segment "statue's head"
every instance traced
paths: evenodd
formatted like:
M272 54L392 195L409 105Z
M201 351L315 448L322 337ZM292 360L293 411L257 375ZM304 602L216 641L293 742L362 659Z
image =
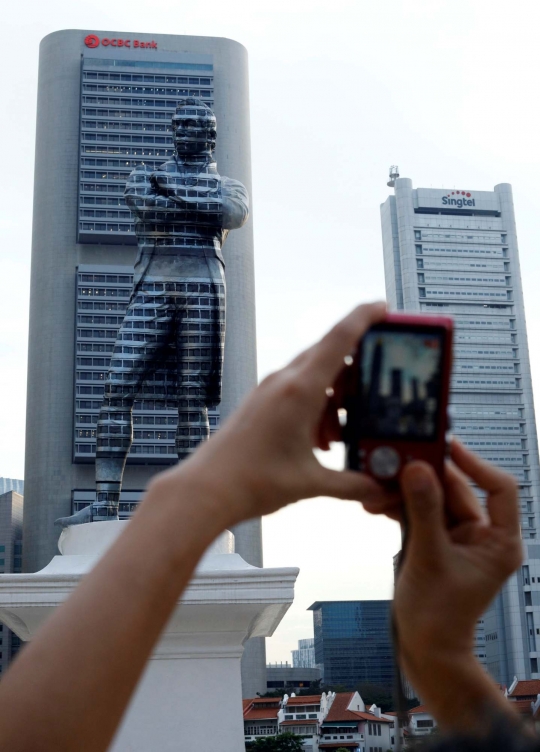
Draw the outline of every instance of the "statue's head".
M172 119L173 138L178 155L194 155L214 151L216 143L216 117L208 105L198 98L189 97L179 101Z

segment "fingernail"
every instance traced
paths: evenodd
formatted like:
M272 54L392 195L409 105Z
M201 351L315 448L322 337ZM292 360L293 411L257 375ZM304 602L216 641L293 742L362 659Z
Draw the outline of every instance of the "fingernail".
M424 468L416 468L413 473L411 473L408 480L408 484L411 491L418 492L427 492L432 486L432 480L430 475Z

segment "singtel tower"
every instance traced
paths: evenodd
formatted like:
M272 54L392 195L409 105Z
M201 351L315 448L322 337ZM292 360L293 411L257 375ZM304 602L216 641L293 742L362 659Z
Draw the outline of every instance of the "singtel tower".
M451 400L454 432L470 449L516 476L519 485L522 533L526 559L520 571L512 577L484 617L485 649L478 654L497 681L509 685L515 675L520 679L540 678L537 651L540 647L540 544L538 540L540 475L532 387L512 190L509 184L496 185L493 191L413 189L411 179L394 180L395 195L388 197L381 209L386 288L389 305L395 310L453 315L456 326Z
M251 170L247 52L241 44L223 38L138 34L124 32L67 30L45 36L40 47L32 259L25 482L24 569L31 572L44 567L55 553L59 530L52 525L56 518L72 514L95 497L94 466L97 421L110 358L131 292L137 246L131 215L123 196L128 175L141 163L155 170L172 155L171 118L180 99L193 96L207 103L216 114L218 129L216 156L221 172L242 182L251 196ZM218 409L210 412L210 428L215 430L256 382L256 357L252 221L231 234L225 246L227 326L222 400ZM165 466L176 462L175 433L179 414L163 399L163 385L157 381L134 406L134 438L125 473L120 505L121 519L131 515L149 479ZM244 697L266 689L264 646L259 638L248 643L243 662ZM236 549L251 565L262 566L261 522L254 520L235 529ZM189 324L189 347L195 369L205 346L205 291L200 288L197 315Z

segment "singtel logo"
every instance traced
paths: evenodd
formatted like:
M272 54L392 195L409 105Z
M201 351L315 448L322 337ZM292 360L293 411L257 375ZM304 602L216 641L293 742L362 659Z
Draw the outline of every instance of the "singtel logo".
M84 38L85 45L90 48L97 48L100 44L104 46L121 47L132 48L130 47L143 49L141 48L157 49L158 45L155 41L145 42L146 41L137 40L114 38L111 39L107 38L100 39L96 34L89 34Z
M443 205L450 205L458 207L456 208L461 208L465 206L474 207L475 205L475 199L471 198L471 193L464 191L453 191L447 195L442 197L442 201Z

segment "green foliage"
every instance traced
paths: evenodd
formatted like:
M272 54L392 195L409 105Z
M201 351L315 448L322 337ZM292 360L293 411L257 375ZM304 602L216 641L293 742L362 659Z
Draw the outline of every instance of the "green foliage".
M349 752L351 751L343 747L341 747L334 751L336 752Z
M303 748L303 741L301 736L289 733L283 733L276 736L271 736L258 739L254 743L249 746L249 752L302 752Z

